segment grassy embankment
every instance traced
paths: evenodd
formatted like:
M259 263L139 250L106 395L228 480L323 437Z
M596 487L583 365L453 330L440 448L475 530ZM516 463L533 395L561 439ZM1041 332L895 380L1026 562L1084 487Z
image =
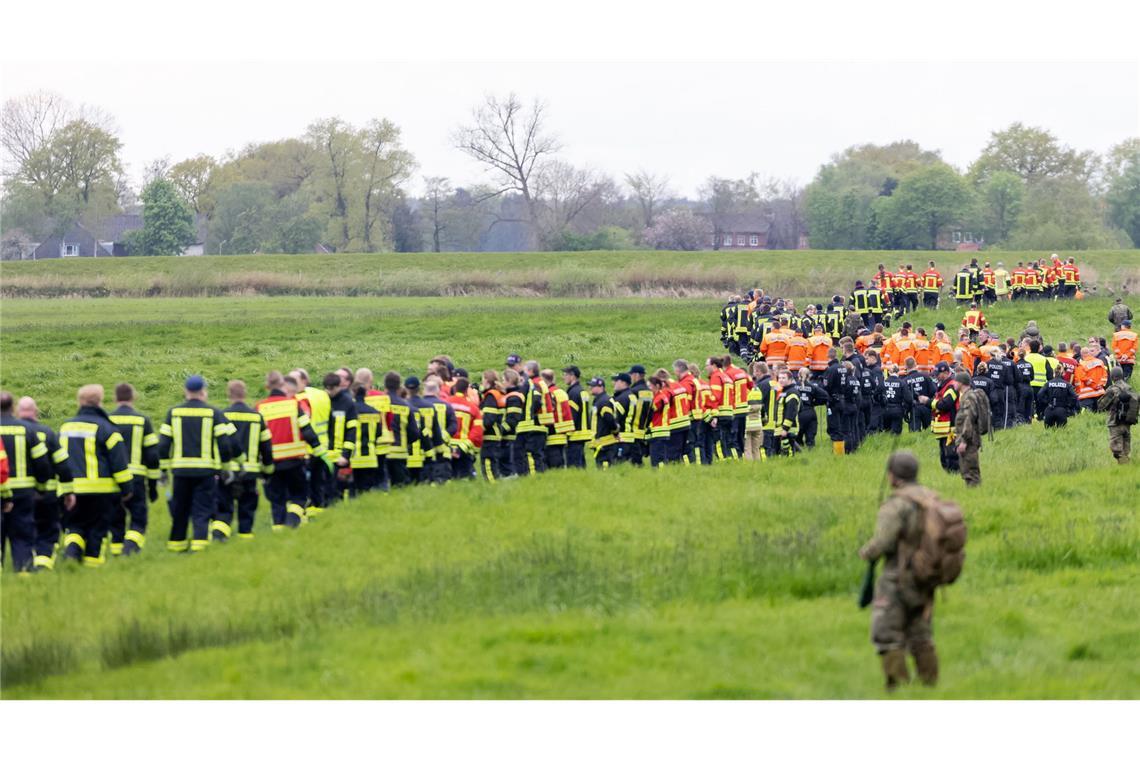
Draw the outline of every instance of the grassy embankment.
M718 297L759 285L771 292L794 297L848 292L855 278L869 278L880 261L892 268L905 261L921 272L932 257L948 279L971 255L953 252L814 251L700 252L629 251L576 253L265 255L188 258L50 260L31 262L6 262L0 265L0 294L6 297L123 296L321 295L574 297L675 296ZM1078 252L1085 281L1105 292L1126 286L1134 292L1140 285L1140 253L1133 251ZM984 252L980 260L1004 261L1011 270L1018 258L1049 255L1041 252Z
M168 556L160 548L168 518L155 504L148 552L92 572L68 567L52 575L2 579L2 681L4 697L870 697L880 695L877 663L867 641L867 615L853 603L862 568L853 551L872 529L882 464L891 442L879 436L855 456L837 460L823 450L793 461L668 470L555 473L528 482L464 483L362 499L291 535L269 534L263 504L255 543L213 546L201 557ZM219 398L223 381L238 375L255 386L263 371L302 364L320 372L341 364L420 370L432 352L447 351L469 368L499 367L506 352L517 351L552 366L575 360L587 372L611 372L635 360L660 366L679 355L696 358L716 349L716 301L595 301L282 299L5 301L1 385L39 396L53 423L71 413L75 389L81 382L131 379L143 391L142 409L156 415L176 398L185 373L203 370ZM1140 693L1140 526L1140 464L1117 468L1108 455L1102 418L1088 416L1057 432L1033 427L1002 433L983 452L985 487L973 493L937 470L937 449L929 435L904 436L903 444L921 453L924 480L966 505L972 533L966 574L939 602L935 630L944 661L944 684L935 692L909 688L905 697L1139 697ZM994 310L991 317L1004 335L1036 317L1050 340L1104 333L1105 299Z

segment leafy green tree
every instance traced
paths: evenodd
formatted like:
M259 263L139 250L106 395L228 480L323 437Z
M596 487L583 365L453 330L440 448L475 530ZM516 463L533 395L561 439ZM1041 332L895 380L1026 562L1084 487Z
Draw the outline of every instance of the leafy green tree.
M142 191L143 211L143 227L135 241L138 247L138 254L153 256L178 254L189 245L195 242L194 217L173 184L165 179L155 179Z
M1088 180L1096 165L1094 154L1090 151L1078 152L1060 143L1050 131L1039 128L1026 126L1016 121L1006 129L993 132L990 140L977 160L971 166L968 173L975 183L982 183L993 173L1003 171L1015 174L1029 183L1051 177L1072 176Z
M979 189L981 208L981 224L986 240L998 245L1005 241L1013 230L1021 211L1025 193L1025 184L1018 175L1007 171L998 171L989 175L982 183Z
M905 178L924 167L944 164L937 152L924 150L916 142L902 141L881 146L870 144L853 146L834 156L830 162L822 167L814 180L804 191L804 212L813 247L859 249L879 246L881 240L894 234L882 227L881 213L886 213L885 204L876 204L876 198L890 197Z
M261 251L272 236L274 206L277 201L272 186L266 182L242 181L223 187L216 194L214 215L209 229L208 252L226 255Z
M1121 169L1119 174L1112 181L1107 196L1110 220L1130 237L1133 247L1140 247L1140 150L1137 155Z
M202 154L177 163L170 167L167 173L168 179L174 184L189 207L196 214L205 214L208 218L213 212L213 199L209 192L210 181L218 163L210 156Z
M1100 204L1090 194L1084 181L1075 177L1052 177L1039 180L1028 187L1022 211L1007 244L1008 248L1023 250L1080 250L1120 247L1123 241L1106 228Z
M890 197L881 197L875 207L880 239L892 247L937 249L940 234L949 226L959 222L971 212L974 200L973 193L964 179L950 167L943 164L937 164L917 170L900 181L898 187Z

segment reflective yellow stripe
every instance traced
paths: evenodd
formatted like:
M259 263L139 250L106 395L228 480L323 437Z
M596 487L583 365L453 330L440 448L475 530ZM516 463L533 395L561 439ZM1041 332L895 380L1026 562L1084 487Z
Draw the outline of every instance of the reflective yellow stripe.
M144 534L136 530L129 530L125 532L124 541L132 541L141 549L145 544L146 539Z
M208 540L195 539L191 541L190 548L190 552L199 552L205 550L209 544Z
M172 540L167 540L167 550L174 552L184 552L188 550L191 542L187 540L176 541Z
M86 550L86 543L84 538L80 535L76 533L66 533L63 544L64 548L74 544L76 545L82 550Z
M220 520L215 520L210 523L210 531L218 531L227 537L231 536L231 526L227 523Z

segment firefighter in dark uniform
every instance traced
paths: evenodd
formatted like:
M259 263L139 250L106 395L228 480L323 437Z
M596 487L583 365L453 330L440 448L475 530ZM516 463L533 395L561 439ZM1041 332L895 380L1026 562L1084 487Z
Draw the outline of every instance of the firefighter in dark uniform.
M423 382L423 396L419 399L422 404L430 405L431 413L427 414L425 406L421 406L422 418L430 435L431 460L426 457L424 466L431 483L438 484L450 480L452 476L450 443L458 428L458 422L453 408L439 396L441 389L441 382L438 377L430 377ZM425 434L425 447L429 445Z
M145 543L145 537L148 520L148 495L151 502L158 502L158 483L161 476L158 452L158 437L149 418L133 408L136 399L134 389L129 383L119 383L115 389L115 398L119 405L110 415L110 419L122 436L128 456L128 466L132 474L132 498L119 509L114 510L110 523L110 552L112 556L131 555L141 551ZM127 525L128 515L130 519L128 530Z
M854 308L855 313L862 320L863 326L869 330L873 327L874 321L871 312L869 300L869 296L872 290L865 287L861 280L857 280L850 297L850 303Z
M216 511L210 526L213 540L226 541L231 534L236 503L239 539L252 539L254 522L258 501L257 485L259 477L268 477L274 470L272 436L261 414L246 403L246 384L240 380L231 380L226 388L230 405L223 410L224 417L234 427L233 442L238 456L226 463L226 467L233 475L233 480L227 484L219 479Z
M327 373L323 379L323 386L330 399L330 411L328 435L329 439L329 458L333 466L333 475L337 497L342 500L347 499L351 485L349 481L349 463L356 449L357 434L359 426L355 400L350 391L343 385L341 373ZM318 505L312 505L305 511L310 519L323 512L324 508Z
M585 448L594 438L594 432L591 421L592 400L583 389L580 383L581 372L577 366L571 365L563 369L565 391L569 400L574 429L569 433L566 454L566 466L571 467L585 468L586 464Z
M823 316L823 322L825 326L825 333L831 337L832 341L836 342L842 337L845 324L845 318L846 310L841 296L835 295L832 300L832 302Z
M778 448L778 454L784 456L792 456L800 450L797 441L799 430L799 422L802 403L791 374L786 371L781 371L777 377L778 384L781 389L776 405L774 434Z
M601 377L592 377L588 383L592 404L591 418L594 437L590 444L596 466L600 469L606 469L614 464L618 443L619 424L614 402L605 390L605 380Z
M483 444L480 449L479 468L480 472L487 481L492 482L510 474L509 470L503 471L504 454L503 450L506 446L503 424L503 418L505 410L505 394L502 389L497 371L487 369L483 374L480 396L480 409L483 421Z
M216 509L218 476L223 464L238 456L232 441L233 427L226 419L221 410L207 404L206 381L199 375L191 375L185 382L185 401L169 409L159 435L159 454L162 467L170 472L172 477L171 501L169 505L171 525L167 548L173 552L202 551L207 548L210 538L210 522ZM224 470L224 481L229 482L233 474ZM192 538L187 538L188 528L192 525Z
M640 464L641 460L640 445L634 438L632 432L627 429L628 421L630 414L636 414L637 401L631 390L632 380L628 373L622 372L612 375L611 379L614 383L614 393L610 398L610 402L613 408L615 416L614 421L617 427L617 444L612 455L611 464L626 462ZM593 385L590 390L593 394Z
M86 566L98 566L104 564L103 542L107 535L113 510L133 498L132 482L133 478L128 466L129 456L121 436L103 408L104 391L102 385L88 385L80 388L78 395L79 409L76 416L63 423L60 429L60 444L68 454L68 463L72 477L71 490L74 494L74 505L65 515L65 535L63 545L63 557L81 561ZM67 490L61 483L61 491Z
M53 468L46 444L40 440L36 428L31 424L14 416L14 400L10 392L0 392L0 434L9 464L9 474L0 522L0 567L7 547L11 547L12 565L17 573L31 572L34 567L36 536L35 511L38 485L45 486L52 479ZM74 496L67 496L69 504L74 502Z
M1066 425L1069 417L1079 413L1080 409L1077 395L1074 387L1060 376L1055 376L1046 382L1037 395L1036 401L1038 417L1042 419L1046 427L1062 427Z
M38 421L38 408L34 399L25 396L16 403L16 416L35 429L38 439L47 447L47 454L52 466L53 477L46 483L36 483L35 516L35 551L34 566L36 570L53 569L61 531L61 504L59 496L60 483L70 484L72 479L66 451L60 446L57 434L51 427Z
M649 457L649 430L654 394L646 380L646 372L643 365L636 364L631 366L628 373L630 380L630 405L626 411L624 433L632 439L633 443L630 447L629 461L637 466Z
M390 371L385 374L384 381L385 392L389 398L389 429L392 439L387 449L385 460L388 481L392 487L404 487L412 482L409 463L413 450L420 440L420 432L417 416L406 400L399 395L402 379L398 372Z

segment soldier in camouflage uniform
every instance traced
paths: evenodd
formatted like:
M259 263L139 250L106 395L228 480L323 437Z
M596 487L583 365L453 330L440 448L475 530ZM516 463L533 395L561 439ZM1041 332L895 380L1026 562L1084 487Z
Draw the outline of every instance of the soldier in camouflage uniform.
M935 685L938 675L938 660L932 637L933 593L916 588L913 577L900 558L900 553L917 546L923 531L922 510L899 489L922 489L916 483L919 464L913 453L904 450L893 454L888 461L887 468L892 494L879 508L875 536L859 550L859 556L868 562L884 558L883 571L876 584L871 616L871 640L881 658L887 689L891 690L910 680L906 655L908 649L915 660L918 676L925 685Z
M972 487L980 485L981 481L979 454L982 442L982 437L977 427L980 412L978 408L979 404L976 394L980 392L971 388L971 376L965 372L958 372L955 377L960 399L955 422L955 434L957 438L957 449L960 473L966 485Z
M1111 382L1103 396L1098 400L1097 407L1098 411L1107 411L1107 422L1109 434L1109 444L1110 450L1119 464L1126 464L1130 462L1131 426L1122 422L1120 416L1123 411L1123 405L1118 402L1125 392L1129 391L1130 387L1124 379L1121 367L1117 366L1112 369L1110 375Z

